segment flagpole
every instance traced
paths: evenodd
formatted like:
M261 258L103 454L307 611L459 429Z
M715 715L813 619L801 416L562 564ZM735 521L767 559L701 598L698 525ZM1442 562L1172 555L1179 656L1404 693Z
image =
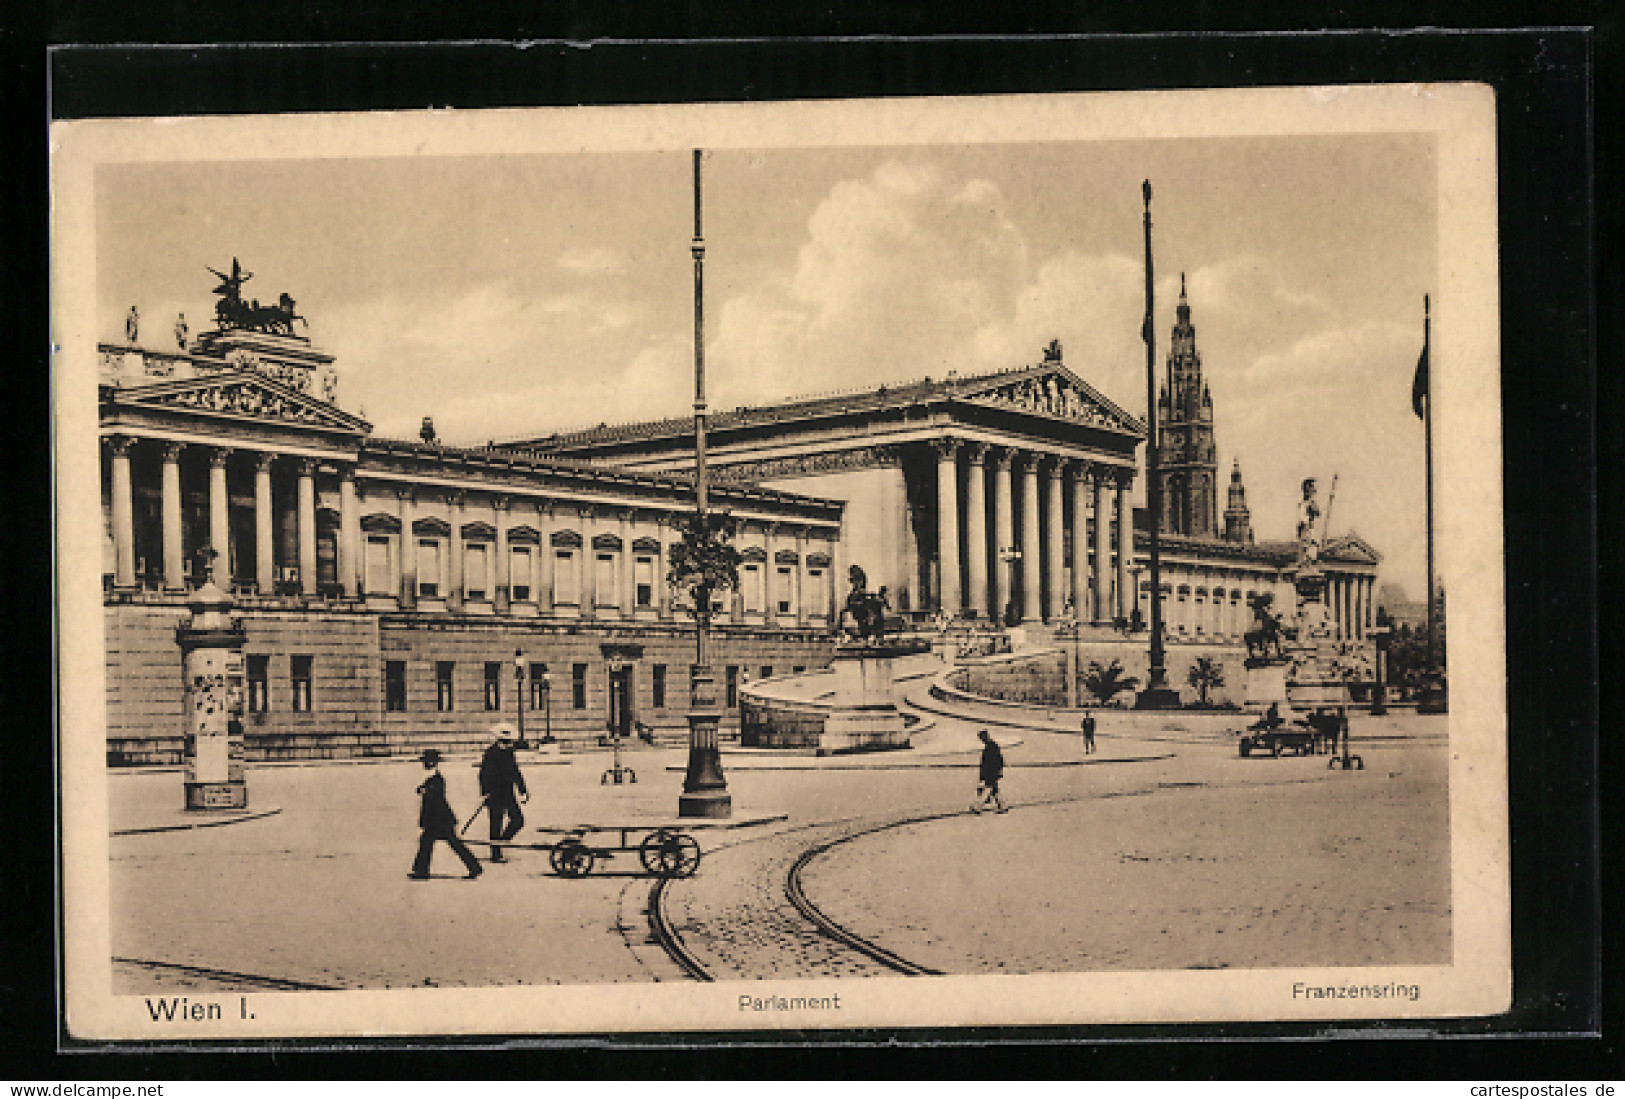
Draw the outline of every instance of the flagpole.
M1427 388L1423 405L1425 438L1427 532L1427 585L1426 608L1427 650L1427 676L1430 688L1437 676L1436 653L1434 530L1433 467L1431 434L1432 412L1431 355L1430 344L1430 299L1424 294L1424 354L1428 359Z

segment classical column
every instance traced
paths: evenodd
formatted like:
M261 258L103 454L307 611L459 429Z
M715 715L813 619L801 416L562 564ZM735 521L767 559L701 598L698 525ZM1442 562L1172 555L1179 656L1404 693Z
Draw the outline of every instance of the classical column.
M495 535L493 554L495 559L491 563L493 574L493 599L495 613L508 614L511 607L511 549L508 542L510 498L498 494L493 500Z
M1109 580L1111 565L1111 544L1110 539L1111 515L1108 488L1111 472L1107 467L1097 466L1093 469L1094 563L1093 578L1094 595L1091 619L1096 624L1110 623L1112 610L1109 600Z
M795 529L794 546L797 558L797 563L792 575L794 588L792 597L797 627L805 627L808 623L808 613L806 596L807 554L807 530L804 526Z
M275 457L272 453L262 452L255 457L255 513L256 587L260 595L272 595L275 590L274 520L271 472Z
M449 610L458 610L466 600L465 583L465 555L462 528L465 521L466 494L460 491L454 491L447 494L447 513L450 530L447 542L447 557L444 570L444 587L441 593Z
M1089 545L1087 521L1088 510L1087 489L1090 468L1085 462L1072 465L1070 476L1073 500L1072 544L1072 598L1074 619L1079 623L1091 621L1089 585Z
M164 586L171 590L182 590L186 587L183 571L182 515L180 489L179 458L182 447L179 443L165 442L162 449L161 506L164 573Z
M1116 580L1116 614L1126 620L1130 619L1136 602L1130 567L1133 561L1134 547L1132 504L1130 496L1133 474L1131 470L1119 470L1116 480L1116 496L1118 525L1118 550Z
M627 510L619 514L619 529L622 545L619 576L620 582L620 614L623 619L633 619L636 609L635 555L633 549L633 511Z
M985 460L988 447L981 443L970 443L967 448L966 541L968 592L967 607L978 615L985 615L989 612L985 490L986 486ZM839 576L832 576L831 591L835 589Z
M553 532L551 503L544 501L536 503L537 525L539 540L536 568L534 597L541 615L551 615L554 610L556 555L551 541Z
M582 538L582 550L579 561L582 571L579 575L578 589L581 593L579 604L580 615L584 618L597 618L597 581L598 571L596 565L597 550L593 544L595 511L590 507L578 508Z
M297 494L298 562L301 592L308 597L316 594L316 545L314 476L316 464L313 460L305 459L300 461L298 468Z
M1023 622L1039 622L1043 617L1041 580L1042 554L1040 535L1038 469L1039 455L1027 453L1021 462L1023 507L1022 538Z
M412 530L415 509L412 488L403 488L399 490L400 508L400 592L399 601L402 609L415 609L417 596L416 541Z
M1066 595L1063 581L1065 565L1064 542L1064 509L1063 488L1067 462L1062 458L1052 462L1048 469L1047 510L1048 514L1045 565L1048 601L1047 618L1052 622L1058 621L1063 614Z
M939 575L938 608L946 614L955 615L962 609L960 583L957 458L958 441L951 438L935 440L934 446L937 456L937 508Z
M765 556L763 583L763 626L772 627L777 625L776 581L778 564L776 560L775 541L779 528L777 524L770 523L764 524L762 537Z
M661 513L656 518L656 537L659 544L659 551L655 564L654 587L658 618L663 621L669 620L672 616L671 590L666 578L669 567L670 541L669 537L670 519L668 515Z
M994 569L994 600L993 615L996 622L1003 624L1012 593L1010 552L1015 548L1010 469L1014 454L1008 450L1002 450L994 456L994 486L995 552L997 556Z
M362 590L361 571L363 563L354 467L346 466L340 472L340 534L338 548L338 569L345 599L359 599Z
M229 592L232 578L229 513L229 502L226 464L232 452L227 448L215 448L210 455L209 492L209 513L210 547L216 552L212 562L211 577L216 586Z
M115 552L115 586L125 590L136 586L133 508L133 488L130 452L133 441L129 436L113 436L110 440L112 451L112 512Z

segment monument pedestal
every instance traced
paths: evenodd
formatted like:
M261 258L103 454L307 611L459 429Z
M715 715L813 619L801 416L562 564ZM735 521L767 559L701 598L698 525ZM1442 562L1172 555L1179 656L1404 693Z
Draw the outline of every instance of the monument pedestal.
M893 663L896 657L913 654L914 649L877 645L836 650L831 665L835 680L835 688L817 745L818 754L899 748L909 746L909 736L893 696Z

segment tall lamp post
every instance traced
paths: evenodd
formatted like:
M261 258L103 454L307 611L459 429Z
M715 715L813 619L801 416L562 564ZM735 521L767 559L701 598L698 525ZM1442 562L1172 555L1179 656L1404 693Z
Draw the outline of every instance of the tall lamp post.
M1147 421L1147 500L1149 536L1150 606L1150 642L1148 682L1136 701L1136 709L1174 708L1179 705L1178 693L1168 687L1162 629L1160 557L1160 522L1161 502L1155 384L1154 274L1152 246L1150 203L1153 191L1148 179L1141 184L1144 203L1145 281L1146 312L1142 335L1146 345Z
M683 790L679 799L679 818L730 818L731 800L723 773L717 740L721 714L716 705L714 676L710 664L710 641L711 591L703 581L695 590L696 658L690 674L691 695L689 753ZM695 371L696 534L701 541L711 537L707 522L706 405L704 379L703 263L705 248L702 225L701 150L695 149L693 153L694 234L691 248L694 264L694 339Z
M517 735L516 748L525 749L529 747L525 738L523 717L525 700L524 695L525 671L522 650L516 649L514 657L514 666L516 689Z

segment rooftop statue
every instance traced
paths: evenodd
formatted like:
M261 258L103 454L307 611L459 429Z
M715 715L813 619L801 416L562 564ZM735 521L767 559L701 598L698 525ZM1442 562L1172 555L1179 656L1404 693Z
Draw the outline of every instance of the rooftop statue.
M234 256L229 276L211 267L207 269L221 280L213 292L221 297L216 306L216 319L220 330L235 329L261 331L269 334L293 336L295 320L308 326L305 318L297 314L295 300L285 292L281 294L278 303L262 307L257 298L245 303L241 295L242 285L253 277L253 272L244 271Z
M1320 552L1320 539L1316 525L1321 513L1315 498L1316 484L1314 478L1307 478L1302 483L1302 497L1298 510L1297 538L1299 545L1299 566L1303 567L1316 565Z

